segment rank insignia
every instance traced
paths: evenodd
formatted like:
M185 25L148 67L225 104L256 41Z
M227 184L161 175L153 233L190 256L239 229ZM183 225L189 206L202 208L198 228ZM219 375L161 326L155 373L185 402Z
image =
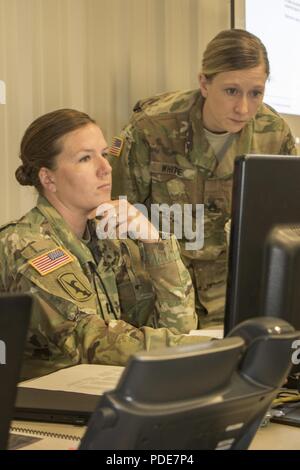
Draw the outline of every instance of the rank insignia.
M73 261L73 257L61 247L56 248L51 250L30 260L29 264L35 269L43 276L59 268L64 265Z
M90 298L93 294L88 287L84 284L82 280L77 277L73 272L67 272L69 273L64 273L58 276L57 280L66 292L74 299L78 301L84 301Z
M124 141L122 138L118 137L113 137L111 146L110 147L108 151L109 153L110 154L116 157L119 157L121 153L123 147L123 143Z

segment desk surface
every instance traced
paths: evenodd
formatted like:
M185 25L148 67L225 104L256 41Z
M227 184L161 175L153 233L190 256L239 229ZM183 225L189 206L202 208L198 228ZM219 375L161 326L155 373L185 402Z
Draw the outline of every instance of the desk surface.
M268 425L259 429L254 438L250 447L251 450L300 450L300 427L291 426L274 423L269 423Z

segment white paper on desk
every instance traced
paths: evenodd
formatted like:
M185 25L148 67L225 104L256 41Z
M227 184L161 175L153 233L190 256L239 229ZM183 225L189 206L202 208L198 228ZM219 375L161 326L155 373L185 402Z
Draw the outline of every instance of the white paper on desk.
M190 335L205 336L213 338L222 339L223 339L224 334L224 330L221 326L220 328L211 328L205 329L191 330L189 333Z
M124 367L118 366L98 365L88 364L83 364L67 368L66 368L39 378L32 379L25 381L19 383L19 386L47 390L57 390L71 392L83 393L95 395L99 395L107 391L115 388L124 369Z

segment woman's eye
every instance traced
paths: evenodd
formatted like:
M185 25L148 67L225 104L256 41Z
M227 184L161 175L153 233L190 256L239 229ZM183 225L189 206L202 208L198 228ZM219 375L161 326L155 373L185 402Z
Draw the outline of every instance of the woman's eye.
M252 97L257 98L261 96L262 96L263 93L261 91L257 90L254 90L251 92L252 96Z
M79 159L79 162L86 162L90 160L90 155L86 155L82 157Z
M239 91L235 88L227 88L225 91L227 95L231 96L235 96L238 92Z

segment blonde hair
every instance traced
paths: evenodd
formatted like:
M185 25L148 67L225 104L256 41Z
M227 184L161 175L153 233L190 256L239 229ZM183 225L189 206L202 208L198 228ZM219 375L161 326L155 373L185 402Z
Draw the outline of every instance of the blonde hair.
M208 79L212 79L218 73L236 70L249 69L264 64L267 76L269 76L270 70L268 57L266 49L264 45L258 37L247 31L239 29L232 29L222 31L209 42L203 55L202 66L202 72Z

